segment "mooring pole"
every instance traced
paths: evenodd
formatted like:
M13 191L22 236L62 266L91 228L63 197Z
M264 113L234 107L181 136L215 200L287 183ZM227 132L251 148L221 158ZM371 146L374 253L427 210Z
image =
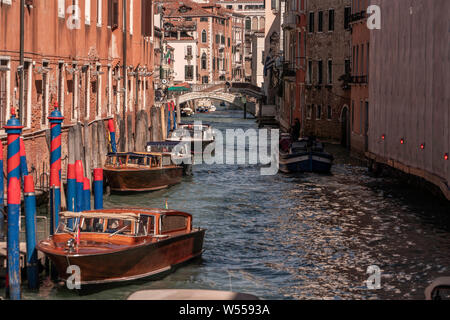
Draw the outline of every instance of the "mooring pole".
M3 144L1 140L0 143L0 241L3 241L4 237L4 211L5 213L4 206L4 178L3 174L4 170L3 157Z
M26 226L26 230L27 262L27 271L28 287L31 289L36 289L39 287L38 264L36 245L36 201L33 177L30 175L24 176L24 198L25 206Z
M25 148L24 144L23 137L20 137L20 152L19 150L20 158L20 169L22 182L24 183L24 177L28 175L28 171L27 164Z
M174 121L173 129L176 130L177 128L177 113L175 111L175 103L173 102L171 102L172 106L173 114L173 123Z
M94 209L98 210L99 209L103 209L103 169L101 168L98 168L94 169Z
M54 110L48 117L50 123L51 133L51 141L50 164L50 185L51 189L50 202L51 206L50 227L50 234L53 235L58 225L59 215L61 208L61 123L63 122L64 118L58 108L58 103L55 101Z
M115 128L113 119L109 119L108 122L108 126L110 134L110 138L111 150L112 153L117 153L117 147L115 134Z
M20 136L23 127L20 122L16 117L15 110L11 109L11 117L4 128L6 129L8 144L8 156L7 160L8 182L7 198L8 204L8 219L7 248L8 256L7 260L10 300L21 300L20 277L20 259L19 226L21 199L20 176Z
M91 210L91 205L90 186L90 182L89 178L85 177L84 176L83 185L84 203L84 210L89 211L87 210Z
M84 178L82 161L81 160L77 160L75 164L76 166L76 212L80 212L83 211L84 203L84 195L83 191L84 183Z
M169 103L168 102L167 107L168 112L167 115L168 123L167 132L167 136L168 138L171 130L171 104Z
M67 179L67 210L71 212L75 212L76 207L75 202L76 204L76 179L75 164L68 164Z

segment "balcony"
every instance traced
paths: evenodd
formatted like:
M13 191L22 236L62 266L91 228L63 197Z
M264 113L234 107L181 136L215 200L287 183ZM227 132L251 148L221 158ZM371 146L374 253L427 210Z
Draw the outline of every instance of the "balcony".
M291 10L284 13L284 19L283 23L282 28L286 30L292 30L296 28L298 22L298 18L299 14L297 11L293 11Z
M358 12L351 15L351 17L350 21L353 22L357 22L366 18L366 12L364 11L360 11L362 12Z
M188 60L189 61L193 59L193 55L191 54L186 54L185 56L185 60Z
M285 61L287 62L284 62L282 67L283 73L283 77L296 77L297 69L295 62Z
M368 82L368 76L366 75L362 75L364 76L353 76L352 75L350 84L367 84Z

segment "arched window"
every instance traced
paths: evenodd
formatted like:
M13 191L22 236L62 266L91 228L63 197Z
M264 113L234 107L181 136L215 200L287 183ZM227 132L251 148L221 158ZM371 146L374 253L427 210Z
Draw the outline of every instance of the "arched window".
M257 17L253 17L252 20L252 28L250 28L254 31L256 31L258 28L258 19Z
M251 30L251 18L249 17L248 16L245 20L245 29L247 30Z
M206 43L207 41L207 35L206 30L203 30L202 33L202 43Z
M207 58L206 53L203 53L201 59L201 63L202 69L207 69Z
M265 28L265 19L264 17L260 17L259 26L259 30L264 30Z

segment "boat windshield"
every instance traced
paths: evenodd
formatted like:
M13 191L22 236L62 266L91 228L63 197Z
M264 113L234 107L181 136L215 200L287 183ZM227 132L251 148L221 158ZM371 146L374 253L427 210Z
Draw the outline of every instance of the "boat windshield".
M141 215L137 220L131 220L109 217L111 218L91 218L87 217L67 218L61 218L56 232L57 234L66 233L76 233L79 227L81 233L102 233L114 235L137 236L145 236L154 234L154 216Z

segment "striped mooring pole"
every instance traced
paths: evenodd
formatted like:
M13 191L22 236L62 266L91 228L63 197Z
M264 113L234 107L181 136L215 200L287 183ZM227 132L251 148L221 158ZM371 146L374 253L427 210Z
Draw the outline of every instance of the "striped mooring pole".
M108 122L108 127L110 134L111 153L117 153L117 147L115 133L115 128L113 119L109 119Z
M84 187L84 177L82 160L76 160L75 166L76 176L76 194L75 198L76 200L75 205L76 203L76 209L75 207L76 212L80 212L83 211L84 205L84 195L83 191Z
M15 300L20 300L21 296L20 281L21 283L20 272L20 254L19 231L19 226L21 199L20 174L20 136L23 127L20 122L20 120L16 117L15 110L11 108L11 116L5 128L7 134L8 148L7 165L8 177L7 175L8 183L7 195L8 207L8 217L7 221L8 225L7 242L8 266L7 264L8 271L9 289L10 299Z
M28 287L31 289L37 289L39 286L38 263L36 245L36 200L33 177L30 175L24 176L24 201L25 205L26 227L26 233L27 257L26 261L27 267L27 271Z
M84 177L83 186L83 192L84 198L83 196L84 202L84 209L82 210L87 210L85 211L91 210L91 204L90 185L90 179L86 177Z
M94 209L98 210L99 209L103 209L103 169L101 168L98 168L94 169Z
M55 108L48 118L50 123L51 133L51 141L50 164L50 188L51 186L50 203L51 207L50 210L51 215L50 220L50 234L53 235L58 225L59 215L61 208L61 123L63 122L64 118L58 108L58 104L56 101L53 108Z
M27 164L26 155L23 137L20 137L20 152L19 150L20 156L20 169L22 182L24 182L24 178L28 175L28 171Z
M3 148L3 144L0 140L0 241L4 241L4 220L4 198L4 179L3 174L4 170L3 153L4 152Z

